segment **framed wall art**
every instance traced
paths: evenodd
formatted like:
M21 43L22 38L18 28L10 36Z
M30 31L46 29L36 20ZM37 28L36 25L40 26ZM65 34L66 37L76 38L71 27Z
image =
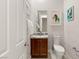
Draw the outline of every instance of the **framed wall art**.
M61 25L61 18L62 20L61 16L62 18L61 12L57 11L52 11L52 25Z
M74 6L73 6L68 9L67 10L67 21L69 22L74 20Z

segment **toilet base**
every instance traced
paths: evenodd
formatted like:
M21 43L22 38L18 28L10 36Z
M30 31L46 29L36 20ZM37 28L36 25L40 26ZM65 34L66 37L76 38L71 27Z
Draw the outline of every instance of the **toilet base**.
M62 59L63 55L59 54L55 54L58 52L54 51L55 55L56 55L56 59Z
M57 53L51 49L50 48L49 52L51 59L62 59L63 57L63 56L55 54Z
M49 53L51 59L56 59L56 55L54 53L52 49L51 50L50 48Z
M56 54L56 59L62 59L62 56L57 56Z

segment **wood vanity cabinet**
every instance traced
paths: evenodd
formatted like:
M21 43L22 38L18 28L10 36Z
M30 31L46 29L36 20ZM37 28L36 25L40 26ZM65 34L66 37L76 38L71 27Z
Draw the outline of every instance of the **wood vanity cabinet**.
M48 56L48 38L31 38L31 57L34 58L47 58Z

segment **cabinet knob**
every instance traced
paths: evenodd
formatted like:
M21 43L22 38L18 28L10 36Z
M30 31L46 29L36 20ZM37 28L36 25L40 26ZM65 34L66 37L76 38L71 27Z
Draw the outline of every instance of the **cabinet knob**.
M24 45L25 46L29 46L29 43L28 45L26 41Z
M23 45L26 46L26 43Z

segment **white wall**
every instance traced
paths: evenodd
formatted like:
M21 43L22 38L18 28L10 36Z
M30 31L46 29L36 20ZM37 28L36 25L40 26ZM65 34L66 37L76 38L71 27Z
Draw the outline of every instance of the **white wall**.
M51 17L51 13L53 10L57 10L61 12L63 12L63 0L33 0L31 1L32 5L32 17L31 17L33 22L34 22L38 19L37 16L37 11L40 10L47 10L48 12L48 26L49 40L49 48L52 48L53 37L53 33L58 33L59 35L63 35L63 18L62 20L62 24L57 26L56 25L52 26L50 24L52 21Z
M66 51L67 53L66 52L66 57L69 57L66 59L79 59L79 51L78 54L77 52L78 56L76 56L76 53L73 48L74 47L78 48L76 49L79 50L79 0L64 0L64 31L65 41L64 39ZM67 18L66 13L67 9L72 6L74 5L74 20L70 22L68 22L66 16Z

